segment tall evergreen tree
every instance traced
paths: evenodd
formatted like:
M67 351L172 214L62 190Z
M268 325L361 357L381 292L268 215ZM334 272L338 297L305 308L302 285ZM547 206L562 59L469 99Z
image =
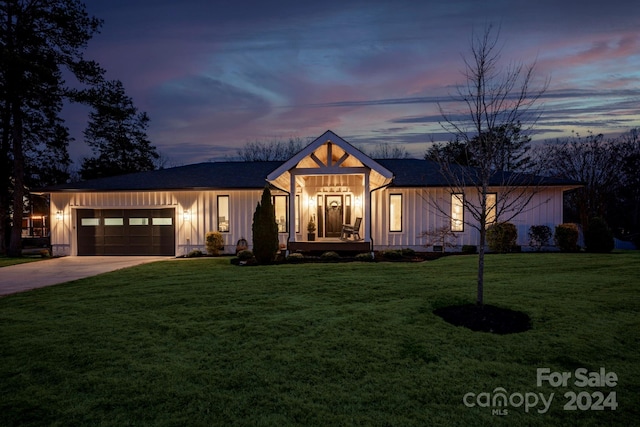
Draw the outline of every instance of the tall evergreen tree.
M260 263L267 264L273 261L278 250L279 245L278 236L278 229L275 217L275 211L270 190L267 185L263 192L260 203L258 202L253 218L252 230L253 238L253 249L256 260Z
M462 140L458 134L454 140L444 144L436 143L428 149L424 159L436 161L444 161L462 166L482 166L482 161L486 156L488 149L487 144L491 145L490 168L495 171L505 171L528 172L534 164L530 155L531 145L531 138L521 133L522 127L519 121L516 123L507 123L497 126L493 129L485 130L481 134Z
M0 4L0 93L2 101L0 116L0 155L4 163L0 177L0 235L6 235L6 228L12 218L8 255L15 256L21 255L21 237L25 195L30 181L30 173L42 159L43 153L56 153L54 158L65 160L66 145L70 139L59 118L64 97L72 95L61 76L64 68L82 84L93 84L100 80L103 72L96 63L84 59L82 53L87 43L100 27L101 21L88 15L84 4L77 0L2 0ZM0 249L5 249L3 237Z
M99 88L88 93L87 100L93 107L93 111L89 114L89 122L84 134L86 143L92 148L94 156L83 160L81 167L80 174L83 179L105 177L155 169L155 162L160 156L147 137L146 130L148 126L149 119L146 113L138 111L130 97L126 95L123 85L120 81L107 81Z

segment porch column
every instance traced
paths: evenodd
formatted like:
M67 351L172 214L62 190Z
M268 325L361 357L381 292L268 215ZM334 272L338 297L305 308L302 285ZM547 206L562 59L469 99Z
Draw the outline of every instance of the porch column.
M296 241L295 215L296 203L295 204L296 198L295 185L296 179L294 174L290 172L290 178L289 201L289 237L288 241L292 242ZM288 247L287 250L288 253Z
M370 243L371 239L370 235L371 225L371 205L370 182L370 169L364 175L364 194L363 209L364 223L365 241Z

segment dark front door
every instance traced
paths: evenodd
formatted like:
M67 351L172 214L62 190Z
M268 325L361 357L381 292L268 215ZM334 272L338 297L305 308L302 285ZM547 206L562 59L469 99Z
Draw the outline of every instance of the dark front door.
M340 237L343 223L343 199L341 195L327 195L325 198L325 228L326 230L325 237Z

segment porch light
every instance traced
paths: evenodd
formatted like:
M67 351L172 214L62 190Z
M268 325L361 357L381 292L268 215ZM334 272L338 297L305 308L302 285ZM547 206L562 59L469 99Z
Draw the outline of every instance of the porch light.
M355 199L355 206L357 207L361 207L362 205L362 200L360 196L356 196Z
M310 208L314 208L316 203L314 198L313 197L309 197L307 200L308 207Z
M191 219L191 214L189 210L184 210L183 215L183 220L186 221L190 221Z
M63 216L63 212L59 210L56 213L56 220L60 221L61 219L62 221Z

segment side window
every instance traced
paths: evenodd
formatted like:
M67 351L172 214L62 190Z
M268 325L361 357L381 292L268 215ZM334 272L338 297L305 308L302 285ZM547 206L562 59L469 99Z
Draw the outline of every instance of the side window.
M402 231L402 194L390 194L389 199L389 231L394 232L398 232Z
M461 193L455 193L451 195L451 231L458 232L464 231L464 195Z
M219 232L229 232L230 228L230 224L229 222L230 218L229 213L229 196L225 195L223 196L217 196L217 228Z
M273 196L273 201L275 212L275 219L278 226L278 232L283 233L288 231L288 217L287 200L287 196L281 195Z
M487 205L487 211L486 224L489 225L495 223L497 218L496 213L497 193L488 193L486 201Z
M295 232L300 234L300 195L296 195L295 198Z

